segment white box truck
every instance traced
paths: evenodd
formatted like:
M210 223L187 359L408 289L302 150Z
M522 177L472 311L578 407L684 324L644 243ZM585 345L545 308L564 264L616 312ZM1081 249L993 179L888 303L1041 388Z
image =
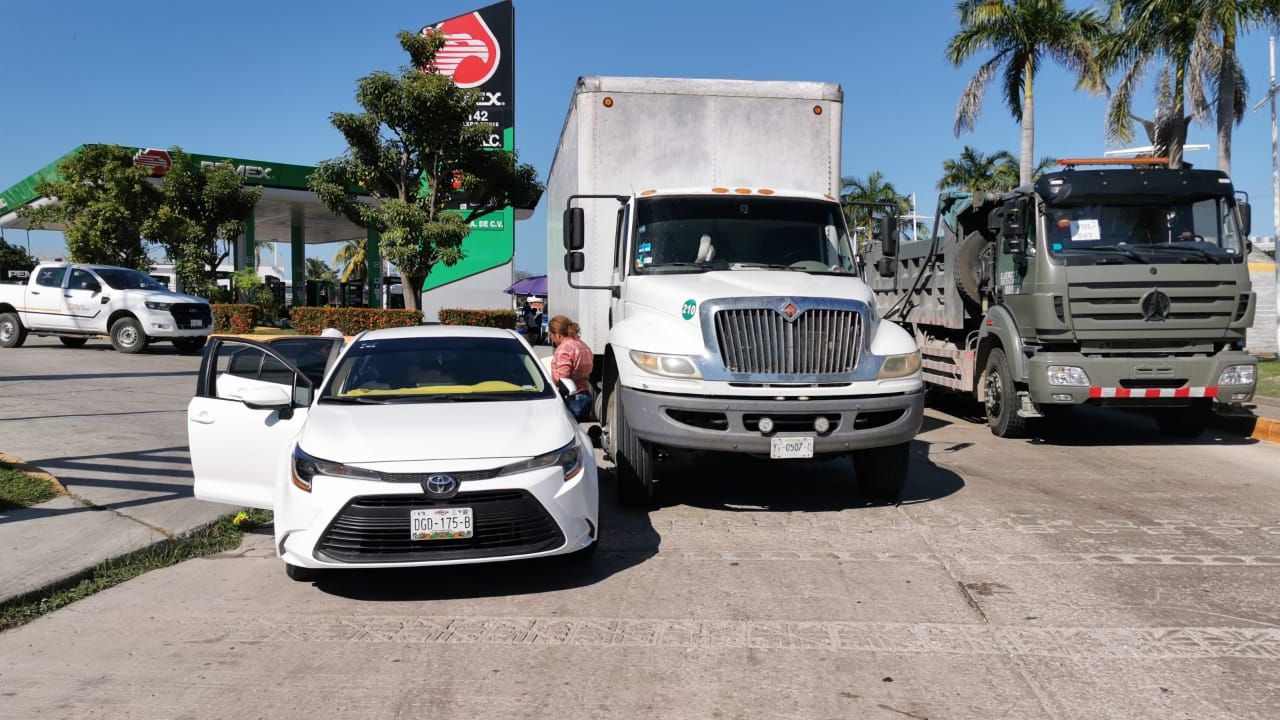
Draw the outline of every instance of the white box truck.
M871 291L862 279L838 198L842 96L840 86L828 83L656 78L586 77L578 79L548 180L549 313L573 318L595 356L593 383L604 451L616 462L620 499L629 506L651 504L660 454L671 450L718 451L785 460L851 455L858 482L872 495L897 497L907 477L909 443L921 426L924 390L915 340L902 328L878 318Z

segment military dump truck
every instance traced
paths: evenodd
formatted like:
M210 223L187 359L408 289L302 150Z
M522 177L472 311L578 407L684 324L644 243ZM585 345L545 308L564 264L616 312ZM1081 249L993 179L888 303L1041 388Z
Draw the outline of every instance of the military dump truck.
M1247 269L1250 206L1225 173L1215 170L1170 169L1160 159L1143 159L1115 168L1098 167L1116 160L1064 160L1062 169L1047 173L1032 184L1003 194L947 192L940 195L932 238L903 242L890 222L863 257L881 315L911 329L921 350L924 378L930 386L972 394L983 404L991 431L999 437L1025 434L1034 420L1068 407L1088 404L1150 409L1163 435L1192 438L1204 430L1215 401L1236 404L1253 399L1257 361L1242 349L1256 307Z

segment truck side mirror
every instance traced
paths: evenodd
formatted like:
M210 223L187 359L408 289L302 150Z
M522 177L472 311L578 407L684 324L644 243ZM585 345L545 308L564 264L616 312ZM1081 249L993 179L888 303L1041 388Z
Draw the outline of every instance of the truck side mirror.
M585 262L584 253L580 251L574 251L564 255L564 268L567 273L575 273L582 272L585 267Z
M1022 254L1025 250L1026 226L1025 220L1028 208L1028 201L1024 198L1016 201L1003 209L1000 225L1001 234L1003 241L1003 251L1007 254Z
M896 274L897 268L897 262L896 258L886 257L877 258L876 264L876 268L879 275L883 277L892 277Z
M563 216L563 241L565 249L571 251L580 251L585 247L584 232L584 210L580 207L572 207L565 210Z
M899 228L898 218L893 215L885 215L880 218L880 227L879 232L881 243L881 251L884 256L893 257L897 255L898 250Z
M1241 201L1236 205L1239 213L1241 235L1248 237L1251 232L1251 207L1249 203Z

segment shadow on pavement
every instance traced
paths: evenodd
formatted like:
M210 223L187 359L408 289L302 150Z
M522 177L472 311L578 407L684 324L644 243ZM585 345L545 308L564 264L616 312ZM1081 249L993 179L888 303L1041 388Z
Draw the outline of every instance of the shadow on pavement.
M661 540L647 513L623 509L617 503L612 469L600 468L600 544L594 557L585 560L564 556L505 562L425 568L395 568L325 572L314 582L317 588L332 595L365 601L401 601L454 599L532 594L589 586L642 563L657 554Z

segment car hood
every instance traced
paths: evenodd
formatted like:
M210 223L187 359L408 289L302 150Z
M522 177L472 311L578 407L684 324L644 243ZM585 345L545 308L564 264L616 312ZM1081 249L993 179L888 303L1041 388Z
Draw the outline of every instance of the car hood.
M132 292L138 292L144 302L182 303L190 303L207 304L208 301L200 297L184 294L165 291L144 291L141 290Z
M690 300L699 305L705 301L722 298L781 297L813 297L852 300L874 306L871 291L861 279L853 275L824 275L782 270L736 270L700 273L653 276L635 276L628 279L627 300L664 313L680 316L685 303Z
M371 404L319 403L312 407L298 442L304 452L325 460L353 464L451 459L522 458L546 453L568 444L576 435L562 401L557 398L510 402L450 402L376 405Z

